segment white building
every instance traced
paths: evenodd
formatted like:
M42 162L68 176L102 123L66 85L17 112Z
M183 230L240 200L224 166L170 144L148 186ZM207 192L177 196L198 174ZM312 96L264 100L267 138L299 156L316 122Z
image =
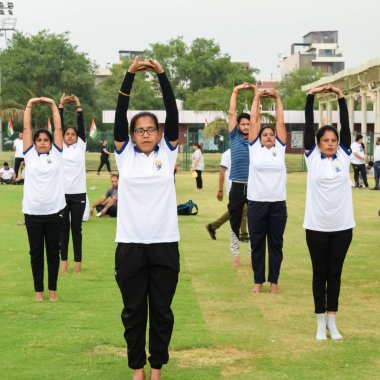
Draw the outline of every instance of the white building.
M321 71L325 75L331 75L345 69L345 59L339 50L338 41L338 31L312 31L303 36L303 43L293 43L291 46L291 54L289 57L285 57L280 64L280 68L283 76L293 71L303 67L309 67Z

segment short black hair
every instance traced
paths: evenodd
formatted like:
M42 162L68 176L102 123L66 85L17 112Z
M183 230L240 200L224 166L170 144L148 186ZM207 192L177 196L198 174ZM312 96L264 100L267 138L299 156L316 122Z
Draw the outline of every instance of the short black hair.
M3 166L9 166L8 162L4 162Z
M53 137L51 133L48 129L43 128L36 131L33 137L33 142L34 144L38 137L39 139L40 134L46 134L51 144L53 144Z
M275 130L274 126L268 125L266 125L262 127L261 128L259 132L258 137L260 138L264 130L268 128L272 130L274 134L276 134L276 130Z
M130 125L130 133L133 133L135 129L135 125L138 119L144 117L150 117L153 121L158 131L159 127L159 125L157 117L154 113L146 111L142 111L144 112L140 112L132 117Z
M363 138L363 135L361 134L357 134L355 138L355 142L356 142Z
M317 131L316 137L317 141L318 144L320 141L320 140L327 131L332 131L336 136L339 142L339 135L337 130L334 126L330 125L326 125L322 127Z
M241 119L245 119L250 120L250 114L246 113L242 112L244 113L239 114L237 118L237 124L239 124L241 120Z
M66 132L70 129L71 129L75 132L76 136L78 136L78 132L77 128L76 128L72 126L67 126L69 127L65 127L63 131L63 135L65 135Z

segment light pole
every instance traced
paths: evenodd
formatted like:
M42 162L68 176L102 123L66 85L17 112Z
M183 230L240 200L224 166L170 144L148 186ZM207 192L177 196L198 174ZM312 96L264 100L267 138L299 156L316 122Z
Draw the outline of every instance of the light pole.
M4 2L0 2L0 37L4 37L5 43L5 47L7 43L7 31L15 31L16 22L16 18L12 17L5 17L8 16L13 16L14 2L7 2L6 7ZM2 50L0 45L0 105L2 111L2 100L1 98L2 86L1 79L2 81L1 62L1 56ZM0 152L4 151L3 150L3 137L2 120L0 114Z

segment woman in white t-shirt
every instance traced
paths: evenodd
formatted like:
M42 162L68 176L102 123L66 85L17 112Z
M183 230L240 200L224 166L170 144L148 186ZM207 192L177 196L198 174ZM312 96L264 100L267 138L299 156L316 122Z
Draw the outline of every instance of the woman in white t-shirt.
M40 98L33 98L28 101L24 114L24 120L23 139L26 168L22 206L29 240L31 265L34 283L36 301L43 301L44 281L44 247L46 243L46 250L48 273L49 301L57 301L57 284L59 265L60 234L65 204L63 177L62 152L63 142L61 122L57 106L52 99L42 97ZM43 103L50 105L53 114L54 126L54 138L47 129L38 129L33 136L32 129L32 109L34 104Z
M62 227L61 244L61 272L67 272L68 266L68 248L71 230L74 254L74 272L78 273L81 272L82 253L82 220L86 205L86 168L85 164L86 140L84 126L83 113L79 98L73 94L69 96L63 94L60 100L59 109L62 125L64 129L63 134L63 155L64 183L66 206ZM74 103L76 108L77 128L71 126L64 128L64 107L65 103Z
M196 172L197 176L195 177L196 181L196 191L201 191L203 187L202 173L204 169L204 154L202 144L196 143L193 144L192 164L191 169L194 172Z
M117 223L115 265L115 277L123 298L124 308L121 315L125 330L124 336L128 347L128 366L133 369L133 380L145 379L144 367L146 363L145 340L149 309L149 359L151 370L150 379L160 379L161 367L169 361L168 348L171 337L174 321L171 305L178 279L179 267L179 254L178 247L179 235L175 187L173 175L178 153L178 111L172 89L164 71L158 63L152 60L141 62L137 56L126 74L119 93L114 125L115 156L119 174ZM128 136L128 121L126 116L135 73L142 70L148 70L156 73L161 88L166 111L165 129L162 137L157 118L152 112L140 112L133 117L130 124L130 136Z
M352 239L352 229L355 225L353 211L351 183L349 170L350 166L350 145L351 139L347 106L342 91L338 88L329 85L312 89L307 96L305 111L305 129L304 136L305 158L308 171L305 215L304 224L306 231L306 239L311 258L313 269L313 291L315 310L317 317L317 340L327 340L326 326L332 339L337 340L343 338L336 327L335 318L338 308L338 304L343 264ZM335 127L328 125L321 127L315 135L314 130L314 116L313 111L314 95L320 93L335 93L339 103L341 131L339 136ZM325 315L327 311L327 323Z
M266 239L268 243L268 260L269 264L268 277L271 293L278 293L278 281L283 255L283 237L287 219L286 196L286 178L285 155L287 134L284 122L284 115L282 103L279 94L274 90L263 90L257 92L252 105L249 136L249 171L247 195L248 203L248 221L251 245L251 254L255 285L251 292L259 294L266 280L265 273L265 259ZM271 97L275 99L276 117L276 129L267 125L261 128L260 111L260 100L264 97Z

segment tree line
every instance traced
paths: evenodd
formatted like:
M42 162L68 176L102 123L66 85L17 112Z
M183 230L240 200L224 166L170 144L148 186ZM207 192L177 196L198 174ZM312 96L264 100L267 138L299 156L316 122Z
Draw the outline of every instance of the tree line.
M63 92L79 95L84 111L87 126L94 117L100 130L109 129L113 126L102 124L101 111L115 108L119 88L131 61L124 60L113 64L110 68L112 74L96 86L95 81L96 63L85 53L79 51L77 46L69 42L70 33L55 34L45 30L33 35L15 32L6 47L0 54L1 76L0 110L3 120L12 115L17 131L21 129L23 110L28 99L32 97L44 96L53 98L58 102ZM164 67L171 82L177 99L183 100L184 110L216 110L227 111L232 88L236 85L244 82L255 83L259 69L247 67L232 61L230 56L222 52L219 45L213 39L197 38L188 46L181 37L177 37L165 43L153 43L144 52L143 57L156 59ZM159 93L159 86L155 77L145 73L136 76L129 109L163 109L163 103ZM286 99L286 109L304 109L304 95L300 89L302 85L318 79L321 75L313 69L290 74L279 86L279 90ZM33 123L35 127L46 127L49 110L39 106L33 113ZM252 94L248 93L239 98L238 110L241 111L252 103ZM65 110L65 123L75 125L75 107Z

